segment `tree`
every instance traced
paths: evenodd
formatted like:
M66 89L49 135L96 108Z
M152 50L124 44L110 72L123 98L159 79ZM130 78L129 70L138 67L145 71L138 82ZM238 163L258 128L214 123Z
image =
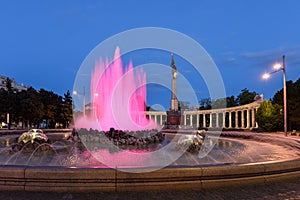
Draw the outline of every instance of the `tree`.
M282 129L283 121L282 108L280 105L276 104L273 105L271 102L272 101L264 100L257 111L256 115L256 119L259 126L260 127L266 131L270 132L273 131L281 130Z
M221 99L214 100L212 101L212 105L211 105L213 109L226 108L227 107L226 103L227 105L227 99L225 98L219 98Z
M64 97L58 95L53 92L42 89L38 91L31 87L26 90L18 91L12 88L10 79L7 79L6 82L6 89L0 89L0 122L6 121L6 116L8 112L10 116L10 122L23 122L23 129L25 124L26 128L34 124L37 128L43 120L47 120L47 128L55 128L56 122L64 125L62 126L67 127L72 119L72 113L73 107L72 98L69 91L63 95Z
M42 117L44 113L43 110L43 104L37 91L31 87L26 90L21 91L18 95L18 105L19 115L23 122L28 126L32 124L36 125L38 128Z
M238 106L238 103L234 96L233 95L231 96L226 98L226 101L227 107L233 107Z
M237 101L239 105L243 105L248 104L253 102L255 97L258 94L255 92L248 92L250 91L246 88L240 91L242 92L237 96L237 100L235 101Z
M290 130L295 128L298 126L300 126L300 79L299 79L294 83L291 81L287 81L287 109L288 125L288 129ZM282 90L276 92L272 99L272 103L274 104L278 104L282 106L283 106L283 89L280 89Z
M204 98L200 100L200 106L199 110L208 110L212 108L212 102L210 98Z
M4 121L6 121L7 105L9 99L7 97L7 91L3 89L0 89L0 123Z
M13 117L14 119L16 115L15 115L17 111L16 106L16 95L17 91L14 91L13 87L12 86L12 80L10 78L6 78L5 82L6 84L6 92L5 97L6 95L4 102L3 102L5 106L5 111L10 114L9 115L8 128L9 129L10 129L10 125L13 120Z
M8 92L11 92L13 90L12 85L12 80L10 78L6 78L5 83L6 81L6 88Z
M48 91L40 88L39 93L41 100L42 103L43 101L44 109L44 114L42 118L46 120L47 128L55 128L55 126L56 122L62 122L63 116L61 116L61 114L63 110L62 106L63 102L62 101L62 97L56 94L52 91Z
M63 105L63 116L65 123L65 124L66 129L69 125L69 124L73 117L73 103L71 95L69 90L68 89L67 93L64 94Z
M65 123L64 118L64 112L63 114L64 110L63 99L61 96L56 96L59 97L55 100L57 101L55 109L54 121L55 123L55 128L57 127L56 125L58 125L58 128L62 128L64 123Z
M190 102L186 101L179 101L179 110L183 111L189 109Z

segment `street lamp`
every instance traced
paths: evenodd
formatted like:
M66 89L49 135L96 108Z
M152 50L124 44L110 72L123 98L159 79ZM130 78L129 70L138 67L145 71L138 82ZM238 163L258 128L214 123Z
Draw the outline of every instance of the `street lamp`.
M85 112L86 96L85 91L85 87L83 87L83 93L82 94L75 90L73 91L73 95L83 95L83 115L85 118L86 113Z
M282 70L283 72L283 85L284 83L283 91L283 95L284 113L284 132L286 137L287 135L287 103L286 86L286 70L285 59L285 55L283 55L282 59L282 64L278 63L274 64L273 68L274 70L274 71L267 73L263 74L262 78L264 79L268 79L271 75L272 74Z

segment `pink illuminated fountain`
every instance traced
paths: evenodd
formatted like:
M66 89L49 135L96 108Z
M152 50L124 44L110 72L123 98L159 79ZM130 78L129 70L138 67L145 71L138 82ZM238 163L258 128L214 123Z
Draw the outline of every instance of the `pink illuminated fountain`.
M107 57L104 62L101 57L98 62L96 62L94 71L93 71L91 79L91 105L93 105L92 115L85 119L79 119L76 124L83 128L92 128L105 131L109 130L111 128L126 130L143 130L157 128L157 125L150 119L146 118L145 112L146 106L146 75L142 69L134 69L131 61L125 69L123 69L122 61L120 55L120 50L118 46L115 51L114 60L110 62Z

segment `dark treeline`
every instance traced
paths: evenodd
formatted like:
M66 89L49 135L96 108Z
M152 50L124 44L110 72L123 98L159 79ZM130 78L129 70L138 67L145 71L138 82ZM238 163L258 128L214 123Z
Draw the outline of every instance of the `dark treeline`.
M287 91L287 114L288 128L289 130L296 129L300 130L300 78L295 82L289 81L288 80L286 85ZM270 101L274 104L280 105L282 108L283 106L283 89L280 89L282 90L276 92L274 96Z
M6 82L6 90L1 88L0 93L0 122L7 122L7 116L9 116L9 125L17 125L21 124L22 128L32 127L33 126L39 128L42 124L46 128L59 128L68 127L72 119L72 109L73 107L72 98L69 91L66 92L63 97L54 93L55 92L44 90L46 89L35 90L34 88L30 87L26 90L19 91L12 88L9 78Z
M268 101L263 101L256 115L258 124L262 128L267 131L272 131L283 130L284 119L283 114L283 106L284 108L283 99L283 88L282 90L277 91L273 97L273 98ZM287 87L287 131L296 130L300 130L300 78L296 82L288 81L286 85Z
M242 92L236 97L232 96L228 97L222 99L212 100L209 98L204 98L200 100L200 103L199 110L205 110L222 108L229 107L239 106L251 103L256 99L254 98L260 98L256 92L251 92L246 88L240 91Z
M193 109L191 110L206 110L222 108L239 106L251 103L258 99L263 98L257 94L259 93L249 91L246 87L245 89L241 90L240 94L237 97L233 96L234 95L225 98L213 100L210 98L204 98L200 99L199 104L200 105L196 106L190 107L190 102L186 101L179 101L179 108L181 111ZM153 109L149 106L147 106L146 110L149 111L155 111L155 109Z

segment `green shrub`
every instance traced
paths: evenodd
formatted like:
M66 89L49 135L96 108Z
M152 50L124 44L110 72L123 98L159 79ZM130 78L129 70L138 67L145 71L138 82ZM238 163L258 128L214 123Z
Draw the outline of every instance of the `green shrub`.
M276 104L273 105L270 101L264 100L261 104L260 108L257 110L256 117L257 122L259 126L260 127L266 131L268 132L282 130L283 122L282 108L280 105Z

